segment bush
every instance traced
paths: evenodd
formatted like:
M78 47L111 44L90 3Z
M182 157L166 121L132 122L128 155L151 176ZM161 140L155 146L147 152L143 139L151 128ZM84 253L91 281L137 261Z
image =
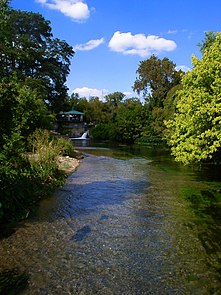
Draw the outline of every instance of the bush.
M23 138L17 133L13 133L11 137L6 139L3 149L0 153L0 193L1 197L0 204L0 221L10 221L27 217L34 203L41 198L49 195L55 187L58 187L63 185L65 178L65 174L58 169L57 157L60 155L65 155L74 156L74 148L70 141L68 141L62 138L53 138L48 131L37 129L28 139L29 153L26 153Z
M108 124L100 124L96 126L92 129L92 135L94 139L104 140L108 140L110 139L109 132L110 132L110 128Z
M65 156L76 157L76 155L77 155L73 144L69 139L65 139L61 137L59 138L57 138L56 144L58 147L62 155Z

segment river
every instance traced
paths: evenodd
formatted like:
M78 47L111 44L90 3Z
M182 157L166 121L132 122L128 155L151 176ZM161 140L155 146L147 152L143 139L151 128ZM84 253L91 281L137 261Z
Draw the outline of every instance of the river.
M131 147L110 148L105 146L87 147L80 148L86 154L79 167L67 180L65 186L49 198L42 201L36 213L27 220L16 225L11 232L0 240L0 272L12 271L25 275L26 281L25 288L21 290L21 294L132 294L221 294L221 266L220 217L220 175L216 172L200 171L177 165L163 148Z

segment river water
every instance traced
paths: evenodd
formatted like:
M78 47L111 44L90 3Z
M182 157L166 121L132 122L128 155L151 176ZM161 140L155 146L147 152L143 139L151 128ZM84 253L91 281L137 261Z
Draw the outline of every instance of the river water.
M221 294L221 283L220 202L209 202L221 194L216 188L221 185L218 173L209 174L175 164L163 149L134 147L109 148L103 147L86 147L82 150L86 155L76 172L68 178L65 186L51 197L42 201L36 213L27 220L18 224L11 233L0 240L0 271L13 270L26 274L28 284L21 294L180 294ZM203 207L193 200L203 201Z

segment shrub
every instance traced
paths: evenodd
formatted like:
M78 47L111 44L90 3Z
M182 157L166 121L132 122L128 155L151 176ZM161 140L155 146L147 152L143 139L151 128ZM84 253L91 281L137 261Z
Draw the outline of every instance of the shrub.
M24 142L22 136L18 133L13 133L11 137L5 139L5 144L0 154L0 193L1 197L0 202L0 221L10 221L27 217L34 203L41 198L49 195L55 187L63 186L66 174L58 169L57 157L62 154L72 156L74 155L74 148L70 141L68 141L62 138L53 138L48 131L37 129L28 139L29 154L26 152Z

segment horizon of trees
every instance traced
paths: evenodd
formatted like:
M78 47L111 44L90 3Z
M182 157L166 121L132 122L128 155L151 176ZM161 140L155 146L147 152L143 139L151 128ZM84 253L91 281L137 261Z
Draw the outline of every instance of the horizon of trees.
M8 142L14 142L13 146L24 146L28 136L34 132L36 128L48 128L56 113L74 108L85 113L86 122L95 126L92 132L96 138L132 143L141 137L149 137L166 138L176 159L186 164L196 161L203 161L213 157L219 150L220 145L219 130L219 89L218 85L220 77L219 57L220 49L219 41L220 35L213 32L207 32L203 41L199 44L202 55L202 61L193 57L193 69L186 74L176 68L176 64L165 57L161 59L153 55L139 63L137 71L137 76L132 89L139 94L143 94L144 104L136 97L126 98L122 92L111 93L105 96L105 101L101 101L96 97L92 97L88 100L74 93L69 97L67 93L66 81L71 60L74 54L72 47L62 40L53 37L49 21L45 20L40 14L11 9L9 0L0 1L1 14L0 27L0 115L2 119L0 127L0 147L3 151ZM183 108L191 114L191 120L197 114L195 124L191 131L184 126L187 119L187 113L183 114ZM203 108L210 112L211 119L199 115ZM208 142L199 138L206 130L210 130L211 135L204 135ZM182 158L179 154L191 153L191 157ZM183 138L189 139L189 147L185 146ZM198 145L198 156L193 156L197 143ZM199 156L201 149L205 150L203 156ZM189 121L186 126L191 126L193 121ZM199 129L197 125L204 126ZM191 88L191 94L187 90ZM211 107L212 102L215 106Z
M184 164L199 163L210 161L220 162L221 130L221 108L220 104L221 88L221 49L220 34L210 31L205 33L205 38L198 45L202 54L202 60L192 57L193 69L186 73L176 70L176 65L167 58L160 59L153 55L148 59L140 62L137 71L138 76L134 82L133 89L139 94L143 92L144 104L141 103L138 98L125 98L124 93L117 92L107 95L104 102L100 101L98 97L92 97L88 100L85 98L80 98L77 94L73 93L69 100L70 106L84 112L88 123L92 123L96 125L92 133L95 138L116 140L130 143L141 137L154 137L166 139L176 160Z
M221 164L221 33L207 32L203 41L199 44L202 55L202 60L193 57L193 69L186 73L176 70L176 65L167 58L161 59L153 55L148 59L140 62L137 71L137 77L132 88L138 93L143 93L144 104L137 97L126 98L124 94L118 91L105 96L105 101L101 101L98 97L92 97L88 100L74 93L69 97L67 93L66 79L69 72L70 61L74 54L73 48L64 41L53 37L49 21L47 21L39 14L11 9L9 0L0 0L0 157L0 180L2 184L0 188L0 221L12 218L14 213L21 209L26 216L26 206L31 206L45 189L61 184L55 158L61 150L66 153L74 148L70 143L51 141L50 136L44 129L51 129L56 115L61 111L66 111L74 108L85 113L86 122L94 127L91 132L94 138L129 143L145 138L166 139L176 160L184 164L203 163L211 161ZM44 156L40 162L31 162L28 156L36 148L34 144L40 147L39 152L43 152Z

